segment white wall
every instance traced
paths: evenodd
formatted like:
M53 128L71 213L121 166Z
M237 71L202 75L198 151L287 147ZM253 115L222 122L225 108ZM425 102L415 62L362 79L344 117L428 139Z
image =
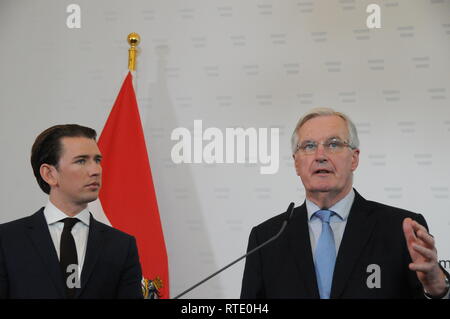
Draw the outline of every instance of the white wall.
M290 154L289 137L298 117L313 106L330 106L349 114L358 126L361 143L360 165L355 176L355 187L367 198L422 213L436 238L440 260L450 260L449 230L450 226L450 104L450 0L357 0L276 0L254 1L206 0L174 1L0 0L0 147L2 151L0 170L0 223L31 214L47 201L35 182L29 162L31 145L39 132L56 123L77 123L93 127L100 133L126 73L128 45L125 40L128 33L137 31L141 36L136 88L169 256L172 297L186 288L245 252L249 232L252 226L285 210L290 200L299 205L304 201L304 190L294 170ZM170 133L177 127L193 128L194 119L201 119L204 127L280 128L280 166L277 175L260 175L259 164L173 164L170 154L175 142L170 140ZM191 298L234 298L239 296L243 266L243 262L189 294ZM369 30L366 25L366 8L372 2L381 6L382 29ZM81 29L68 29L66 8L72 2L81 6Z

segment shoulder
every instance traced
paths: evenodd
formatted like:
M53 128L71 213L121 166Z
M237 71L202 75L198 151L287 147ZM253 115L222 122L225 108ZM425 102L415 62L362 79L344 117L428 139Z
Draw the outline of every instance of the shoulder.
M372 207L374 211L375 211L379 214L383 215L383 217L390 218L388 217L395 218L409 218L407 217L414 219L423 218L421 214L417 213L401 208L384 204L379 202L371 201L367 201L368 205Z
M4 223L0 225L0 229L2 230L15 229L25 227L28 225L30 220L31 220L31 216L27 216L27 217L22 218Z
M32 215L11 221L1 224L0 225L0 233L3 234L16 234L21 233L21 229L22 230L29 227L33 227L36 223L37 222L41 220L45 221L45 218L43 214L43 207L40 209Z
M285 213L281 213L262 222L256 226L254 227L259 229L272 228L270 227L281 225L284 220L285 220L286 216L286 214Z
M401 208L374 201L369 200L365 200L359 193L355 199L354 206L356 209L364 207L372 214L375 214L379 220L382 220L384 224L395 223L401 222L406 218L410 218L427 227L427 224L423 215L418 213L414 212Z
M93 227L106 234L107 234L108 237L118 241L124 241L128 242L131 241L135 242L135 238L131 235L125 232L111 226L110 226L98 221L91 216L91 226L89 227Z
M283 222L287 220L286 212L283 212L262 222L254 227L253 228L252 232L256 232L273 236L273 234L277 233L283 224ZM306 213L306 209L304 204L300 206L295 208L293 214L289 223L300 220L302 215Z

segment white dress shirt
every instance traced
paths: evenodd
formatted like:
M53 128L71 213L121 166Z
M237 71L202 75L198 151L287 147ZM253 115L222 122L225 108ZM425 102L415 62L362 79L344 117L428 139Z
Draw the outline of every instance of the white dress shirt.
M77 218L81 221L74 225L71 231L76 245L78 262L78 274L80 277L85 257L89 229L90 219L90 214L88 208L85 208L73 218ZM63 219L69 217L55 206L49 200L44 209L44 215L48 225L50 234L56 250L58 258L60 258L60 241L64 225L61 221Z

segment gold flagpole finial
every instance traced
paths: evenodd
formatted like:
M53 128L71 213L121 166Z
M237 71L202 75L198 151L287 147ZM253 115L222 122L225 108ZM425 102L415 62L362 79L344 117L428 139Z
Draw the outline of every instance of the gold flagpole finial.
M130 71L135 71L136 67L137 45L138 46L140 42L140 37L138 34L133 32L128 35L127 40L130 46L129 52L128 67Z

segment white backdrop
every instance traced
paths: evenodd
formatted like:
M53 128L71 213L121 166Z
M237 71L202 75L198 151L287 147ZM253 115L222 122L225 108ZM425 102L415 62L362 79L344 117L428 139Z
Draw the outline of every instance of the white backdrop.
M46 199L34 179L29 161L30 149L36 135L49 126L59 123L77 123L93 127L100 133L126 73L128 46L125 39L129 32L138 32L142 39L135 83L169 258L172 297L244 252L251 227L285 210L290 200L299 205L304 201L304 190L295 172L290 154L289 137L300 115L314 106L329 106L346 113L356 122L361 142L360 166L355 175L355 187L366 198L422 213L436 238L440 261L450 271L450 168L448 162L450 151L450 0L444 0L277 0L189 0L66 1L60 0L0 0L0 146L2 152L0 170L0 223L29 215L45 204ZM260 175L259 164L174 164L171 157L171 149L177 143L169 138L173 130L181 126L193 130L194 120L202 120L203 128L216 127L225 132L225 128L280 128L279 171L271 175ZM192 298L238 298L244 263L240 263L186 296ZM371 2L381 6L381 29L368 29L366 8ZM73 2L81 7L81 29L68 29L66 7Z

